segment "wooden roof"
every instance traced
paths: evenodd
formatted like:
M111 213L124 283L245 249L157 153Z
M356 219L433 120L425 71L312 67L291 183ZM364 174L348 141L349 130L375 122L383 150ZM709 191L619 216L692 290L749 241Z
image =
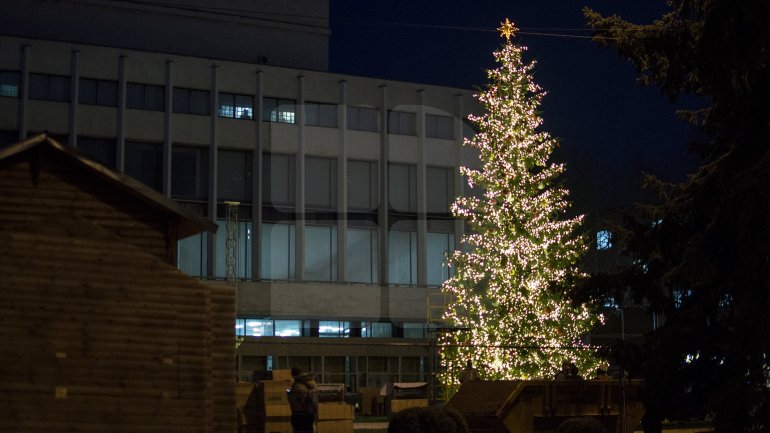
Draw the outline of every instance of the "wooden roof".
M216 224L208 219L196 214L158 192L129 176L114 171L95 161L82 151L67 145L62 144L44 133L4 148L0 150L0 169L4 163L15 161L20 158L30 158L36 156L34 152L43 150L59 155L80 166L86 175L90 175L119 190L144 202L174 220L176 224L176 238L181 239L204 231L215 232L217 228Z

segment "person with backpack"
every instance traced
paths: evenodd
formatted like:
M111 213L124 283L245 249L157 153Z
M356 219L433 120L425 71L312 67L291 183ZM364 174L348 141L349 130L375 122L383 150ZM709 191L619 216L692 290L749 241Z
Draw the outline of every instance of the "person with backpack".
M291 417L291 422L294 433L313 433L314 429L313 427L318 409L318 400L316 390L316 383L312 374L304 374L301 369L294 367L291 372L294 380L288 394L288 398L292 414Z

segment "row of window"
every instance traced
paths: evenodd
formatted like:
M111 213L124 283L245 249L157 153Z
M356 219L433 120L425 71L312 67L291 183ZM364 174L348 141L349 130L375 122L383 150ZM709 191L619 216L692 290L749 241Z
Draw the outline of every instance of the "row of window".
M29 78L29 99L63 102L70 102L70 76L30 73ZM112 107L118 107L118 81L110 80L79 78L78 103L82 104ZM126 107L132 110L165 111L164 86L138 83L126 83ZM210 91L174 87L172 95L174 113L210 116ZM220 92L217 110L218 117L254 120L254 96ZM296 100L264 97L262 121L292 124L296 123ZM332 128L338 128L338 105L329 103L305 102L305 125ZM347 110L347 130L379 132L378 112L376 108L349 106ZM450 116L427 114L425 118L425 134L427 138L454 139L454 119ZM388 134L416 136L416 112L388 111ZM19 97L20 73L12 71L0 71L0 96Z
M380 264L378 234L377 226L349 226L346 231L346 276L338 276L338 264L337 225L316 223L304 225L304 281L312 281L362 283L376 284L380 281L379 268ZM296 226L293 221L265 222L261 226L260 265L260 280L296 280ZM388 280L389 284L408 285L417 285L418 260L417 235L412 224L396 223L388 233ZM431 231L426 234L426 283L437 287L452 275L452 269L447 266L448 255L455 249L455 239L452 233ZM178 268L195 277L205 277L208 252L206 235L198 235L178 241ZM239 221L238 226L237 263L237 278L253 279L251 251L253 225L251 221ZM217 254L215 261L215 278L225 278L224 254ZM225 251L225 236L216 236L217 252ZM224 221L219 221L218 234L225 233Z
M205 201L208 197L208 148L174 145L172 152L172 198L191 201ZM293 208L295 204L296 187L295 156L283 154L264 154L262 165L262 184L263 203L280 209ZM252 199L252 152L220 149L218 153L218 201L230 200L250 203ZM329 158L305 157L305 173L306 209L335 211L338 203L338 160ZM379 198L378 163L373 161L347 160L348 210L353 212L373 213L378 206ZM158 143L147 143L127 141L125 145L125 173L160 191L162 187L162 146ZM417 212L417 192L416 165L389 163L388 167L389 205L392 212L412 214ZM426 208L429 214L448 216L455 194L453 168L430 166L426 168ZM107 167L116 168L116 140L80 136L77 146Z
M395 337L412 338L426 338L426 325L422 323L404 323L398 327L391 323L364 321L360 322L338 321L283 320L277 320L261 318L241 318L236 320L235 328L237 336L251 336L256 337L269 336L288 337L309 336L325 338L346 338L357 336L364 338L391 338Z

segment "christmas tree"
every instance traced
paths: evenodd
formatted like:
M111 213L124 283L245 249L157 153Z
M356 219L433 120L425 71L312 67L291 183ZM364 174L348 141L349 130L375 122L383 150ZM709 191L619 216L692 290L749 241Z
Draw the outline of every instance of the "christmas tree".
M439 343L444 372L443 383L456 384L458 371L470 360L484 380L509 379L553 378L564 361L574 363L584 375L597 364L595 353L583 342L583 336L602 319L587 306L574 306L564 292L565 286L581 276L576 264L586 248L583 239L575 233L582 221L582 216L567 218L567 190L555 182L566 167L549 160L558 141L539 129L543 121L537 112L545 92L532 80L533 62L524 65L522 58L525 47L515 45L510 41L516 29L506 18L500 30L505 39L503 48L494 54L499 67L488 71L489 83L485 91L476 96L486 109L486 115L469 117L478 127L478 133L464 144L479 150L482 166L479 170L462 167L461 172L468 180L469 185L483 190L483 197L460 197L453 206L454 215L468 222L471 234L464 236L462 251L455 251L449 259L455 274L441 287L451 301L443 317L457 329L440 336Z

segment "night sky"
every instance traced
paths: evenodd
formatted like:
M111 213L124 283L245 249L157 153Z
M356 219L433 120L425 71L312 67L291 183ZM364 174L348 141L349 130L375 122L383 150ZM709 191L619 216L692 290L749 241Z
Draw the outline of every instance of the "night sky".
M533 35L525 33L551 33L589 36L581 10L585 4L604 14L616 14L635 22L650 22L665 11L665 1L576 0L525 0L521 1L483 0L392 0L377 2L354 0L331 0L331 26L330 67L333 72L471 89L478 88L486 83L485 69L495 66L491 52L499 47L502 41L495 30L506 16L522 30L515 42L529 47L526 60L536 60L535 79L548 93L543 104L544 128L560 139L561 146L555 157L568 162L566 179L574 200L584 213L603 213L640 199L638 187L642 171L655 174L669 180L680 180L693 166L693 159L686 154L685 143L694 137L692 129L674 116L676 105L672 104L655 88L644 88L636 82L635 71L630 63L616 55L613 49L600 47L588 39Z

